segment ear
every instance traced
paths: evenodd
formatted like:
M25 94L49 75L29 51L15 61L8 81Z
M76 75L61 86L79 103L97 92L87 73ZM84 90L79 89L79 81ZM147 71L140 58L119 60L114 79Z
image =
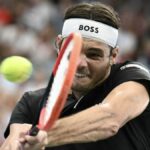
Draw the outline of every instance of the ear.
M63 37L62 39L62 35L59 34L56 38L55 41L55 46L57 50L58 53L61 46Z
M117 58L119 50L119 49L118 45L117 47L113 48L110 56L110 65L112 65L116 63Z

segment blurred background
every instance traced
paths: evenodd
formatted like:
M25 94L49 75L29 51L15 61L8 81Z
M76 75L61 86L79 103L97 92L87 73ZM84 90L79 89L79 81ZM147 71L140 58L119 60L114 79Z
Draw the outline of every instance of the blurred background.
M12 55L18 55L23 56L31 60L33 64L34 70L32 75L30 79L24 83L20 84L16 84L6 81L0 74L0 146L4 139L3 134L10 117L12 110L17 102L25 91L34 90L40 88L45 87L47 82L53 66L56 56L55 43L55 39L57 34L61 33L61 29L63 22L63 16L65 11L69 6L79 2L83 2L83 0L0 0L0 62L5 58ZM117 61L122 62L128 59L137 61L141 62L150 68L150 1L148 0L98 0L104 3L108 4L114 7L118 12L120 16L122 24L122 29L121 27L120 32L118 44L120 48L120 54ZM84 2L90 2L85 0L84 0Z

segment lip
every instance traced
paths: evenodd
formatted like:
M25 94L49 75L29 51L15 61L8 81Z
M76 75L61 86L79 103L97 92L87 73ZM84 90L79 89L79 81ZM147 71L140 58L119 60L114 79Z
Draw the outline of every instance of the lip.
M84 78L89 76L86 74L77 73L76 72L75 77L80 78Z

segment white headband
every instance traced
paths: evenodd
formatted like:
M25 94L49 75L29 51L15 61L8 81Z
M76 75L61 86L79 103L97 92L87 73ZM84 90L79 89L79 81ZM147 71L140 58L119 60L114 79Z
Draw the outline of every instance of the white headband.
M69 19L65 20L62 31L62 35L63 37L67 37L70 33L75 32L79 32L81 33L83 37L99 40L105 43L114 48L116 46L118 37L118 31L117 29L103 23L92 20L77 18L71 18L73 19Z

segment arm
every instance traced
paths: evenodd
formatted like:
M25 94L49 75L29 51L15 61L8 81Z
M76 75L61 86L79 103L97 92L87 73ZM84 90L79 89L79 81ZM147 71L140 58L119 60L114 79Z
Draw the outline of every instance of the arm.
M22 139L22 143L24 140L28 141L27 145L28 149L32 148L33 150L37 148L36 142L37 143L43 139L43 144L46 144L47 147L49 147L67 144L74 143L79 143L90 142L105 139L110 137L116 134L120 128L130 120L141 114L145 109L149 102L149 96L147 91L142 84L136 82L130 81L131 82L126 82L118 86L105 98L103 102L99 104L85 110L69 117L64 118L57 120L55 124L51 130L47 133L41 130L36 137L26 136L25 139ZM45 134L45 138L40 136Z
M0 150L20 150L21 145L19 141L21 137L22 137L27 134L27 133L31 127L31 123L33 119L33 115L32 117L33 112L35 112L36 105L32 102L36 101L35 102L37 101L32 99L36 97L31 95L33 94L29 94L29 92L26 92L22 97L15 107L12 113L9 124L5 132L5 137L7 137L6 139L0 148Z
M143 85L136 82L130 81L131 82L126 82L122 84L121 84L114 89L112 91L104 100L103 102L90 108L83 111L74 115L58 120L54 126L48 133L48 140L49 146L62 145L67 143L86 142L95 141L105 139L110 137L116 134L119 129L120 128L130 120L134 118L143 112L149 102L149 96L147 92L147 91Z

